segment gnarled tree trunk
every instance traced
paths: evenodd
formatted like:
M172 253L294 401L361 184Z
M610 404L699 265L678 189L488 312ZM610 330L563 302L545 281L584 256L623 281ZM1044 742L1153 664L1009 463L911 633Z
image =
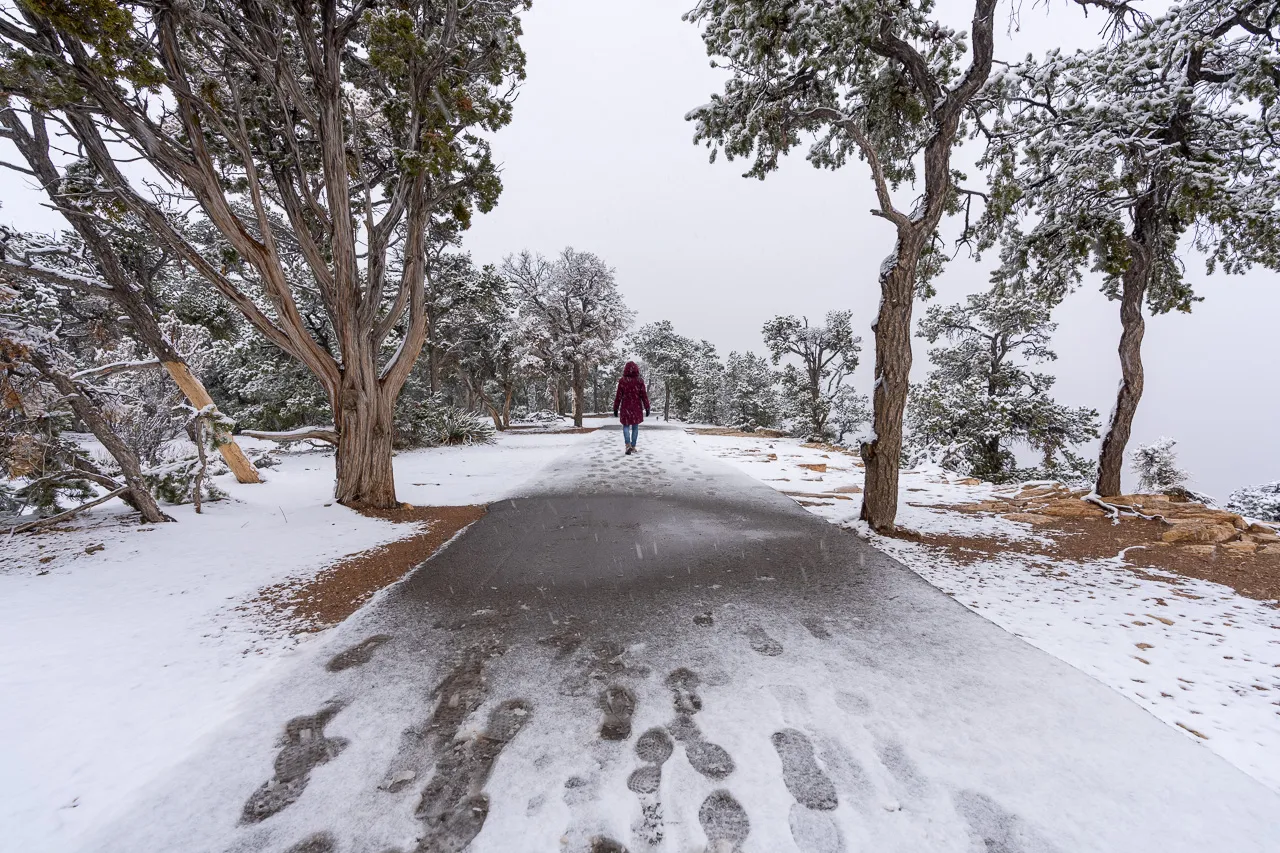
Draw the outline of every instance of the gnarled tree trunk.
M1133 260L1123 276L1121 303L1121 323L1122 329L1118 351L1121 365L1121 382L1112 416L1101 446L1098 475L1094 490L1101 496L1114 496L1122 493L1121 481L1125 451L1130 437L1134 417L1143 392L1144 374L1141 356L1141 345L1145 330L1142 308L1146 290L1147 262L1143 252L1135 251Z
M341 387L333 400L337 441L335 497L338 502L350 507L393 508L398 505L393 474L394 402L396 396L378 382L375 364L370 360L362 371L356 363L344 371Z
M893 531L896 517L900 460L903 440L903 415L907 398L912 361L911 340L911 320L915 290L916 267L920 245L904 245L901 236L897 247L898 259L881 280L882 298L878 315L873 327L875 346L875 384L873 392L873 434L870 440L862 443L861 452L865 467L864 493L860 516L879 532Z

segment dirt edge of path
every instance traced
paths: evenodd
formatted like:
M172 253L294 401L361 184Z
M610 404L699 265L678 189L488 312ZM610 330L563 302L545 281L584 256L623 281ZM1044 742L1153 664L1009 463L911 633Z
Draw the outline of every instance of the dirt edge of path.
M1201 580L1223 585L1242 595L1275 607L1280 599L1280 561L1266 555L1230 555L1219 552L1197 554L1163 543L1159 538L1168 527L1159 521L1127 518L1120 524L1112 524L1108 519L1052 519L1033 528L1038 539L1011 539L998 536L980 536L949 534L924 534L903 529L892 536L937 548L954 563L969 566L1007 554L1027 555L1049 573L1066 573L1071 563L1106 561L1139 576L1167 583L1177 581L1167 575ZM1149 570L1164 572L1166 576L1154 575Z
M345 557L309 577L290 579L264 588L244 608L261 613L268 621L296 634L316 632L340 623L354 613L380 590L396 582L433 555L460 531L486 514L487 508L481 505L414 507L406 506L395 510L365 510L361 514L412 527L404 538Z

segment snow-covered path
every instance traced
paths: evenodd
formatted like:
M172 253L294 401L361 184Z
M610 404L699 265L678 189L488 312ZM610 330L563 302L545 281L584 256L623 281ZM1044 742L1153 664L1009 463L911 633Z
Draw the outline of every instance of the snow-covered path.
M554 466L526 496L497 504L458 541L267 685L195 755L155 783L130 813L86 848L95 851L580 851L711 850L776 851L1266 851L1280 847L1280 798L1215 755L1180 736L1110 689L976 616L886 556L700 450L680 431L645 428L639 457L622 459L617 430L601 430Z

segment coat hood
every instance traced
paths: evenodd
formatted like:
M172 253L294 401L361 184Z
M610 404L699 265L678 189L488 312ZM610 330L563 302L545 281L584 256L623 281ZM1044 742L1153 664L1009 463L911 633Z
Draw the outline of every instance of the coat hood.
M639 377L640 373L638 365L633 361L628 361L624 368L623 375L626 377Z

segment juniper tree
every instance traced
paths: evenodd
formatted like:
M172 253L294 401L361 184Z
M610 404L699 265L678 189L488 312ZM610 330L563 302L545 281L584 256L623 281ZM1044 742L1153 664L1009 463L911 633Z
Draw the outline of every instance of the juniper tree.
M995 483L1059 473L1074 481L1080 479L1080 459L1070 448L1097 436L1096 410L1063 406L1051 399L1054 376L1030 370L1029 365L1056 359L1049 345L1054 328L1047 304L1024 292L994 292L972 295L963 304L931 307L919 323L919 334L930 343L947 342L928 353L934 367L923 385L913 390L907 418L914 445L942 449L948 463L970 474ZM1019 443L1038 451L1045 467L1038 472L1019 469L1013 450Z
M387 4L356 0L219 0L179 3L21 2L0 20L0 86L10 96L58 117L114 199L153 229L156 239L226 296L262 336L307 367L330 399L335 429L316 433L337 444L337 499L349 505L397 506L392 468L393 407L426 338L425 277L429 225L438 220L466 227L474 211L492 208L501 188L486 135L508 123L525 58L517 42L525 0L396 0ZM196 205L227 245L227 256L209 258L168 221L159 201L167 196ZM324 312L327 346L297 307L303 289L313 291ZM224 272L228 261L238 264L254 287L242 287ZM123 172L116 158L143 159L150 170Z
M27 494L43 489L52 497L49 508L56 506L56 494L69 486L81 497L90 498L86 480L107 489L106 497L87 501L81 509L117 496L137 510L145 522L172 521L160 509L148 488L139 456L112 425L110 411L114 403L112 394L101 386L101 379L132 365L118 364L95 369L86 363L85 352L91 350L112 310L106 296L87 298L81 289L63 282L77 273L59 252L42 252L47 248L59 246L58 242L7 232L5 243L6 254L42 257L42 265L55 274L40 277L6 273L7 284L0 283L0 396L8 421L46 419L59 409L69 411L96 437L121 471L118 479L109 475L72 443L57 441L56 430L48 430L43 452L24 470L14 470L12 452L7 452L6 475L28 476Z
M764 325L762 333L774 365L778 365L784 357L793 356L801 362L799 368L791 365L782 373L781 382L789 404L802 424L806 435L817 442L828 438L828 420L833 406L845 381L857 367L861 348L861 338L853 334L850 311L831 311L826 316L824 326L811 325L806 317L778 316Z
M77 238L76 244L63 247L74 269L47 263L49 259L0 250L0 270L13 274L32 276L58 282L89 294L110 296L145 347L153 354L156 367L166 371L194 409L207 410L215 404L198 376L162 330L156 311L156 283L177 266L173 255L156 246L137 219L101 203L102 189L88 164L78 159L61 168L55 164L49 119L37 109L29 110L25 120L13 105L0 107L0 137L13 142L21 161L2 164L36 178L47 197L68 222ZM212 418L214 443L239 483L260 483L257 470L222 424L228 422L222 417Z
M987 217L1003 224L1000 277L1012 285L1033 288L1053 301L1078 284L1087 268L1100 271L1106 296L1119 302L1121 326L1119 352L1122 380L1100 452L1095 490L1104 496L1120 493L1124 454L1144 385L1141 345L1145 327L1144 312L1190 311L1199 298L1184 273L1188 249L1204 254L1209 272L1242 273L1255 264L1280 269L1280 138L1277 134L1277 69L1280 65L1280 5L1272 0L1190 0L1153 19L1137 18L1115 43L1069 55L1058 51L1010 70L995 88L1009 109L988 130L994 187ZM1031 223L1024 230L1010 224L1011 218L1028 217Z
M539 332L545 340L543 348L550 364L564 363L571 373L575 426L582 427L585 402L585 385L591 364L605 357L631 321L632 313L627 309L616 283L613 270L594 254L567 248L553 261L525 251L504 261L503 272L517 292L522 311L540 326Z
M874 425L861 450L867 469L861 516L879 531L892 529L896 518L903 415L911 365L911 313L917 292L938 269L941 255L935 249L939 224L956 199L951 159L962 121L992 71L996 0L975 0L969 36L943 25L935 16L932 0L886 3L879 0L701 0L685 18L702 26L707 52L731 74L722 93L687 115L697 125L696 138L728 156L754 158L747 175L762 179L777 168L780 158L808 137L816 136L807 156L815 167L838 169L853 156L866 162L877 200L872 212L893 227L894 246L879 268L880 308L873 326L875 337ZM920 179L919 195L909 201L895 191Z
M650 376L660 379L663 393L663 420L669 420L672 398L674 393L676 401L677 418L688 413L693 381L693 362L697 344L692 340L676 333L671 322L663 320L642 326L630 336L630 345L644 361Z

